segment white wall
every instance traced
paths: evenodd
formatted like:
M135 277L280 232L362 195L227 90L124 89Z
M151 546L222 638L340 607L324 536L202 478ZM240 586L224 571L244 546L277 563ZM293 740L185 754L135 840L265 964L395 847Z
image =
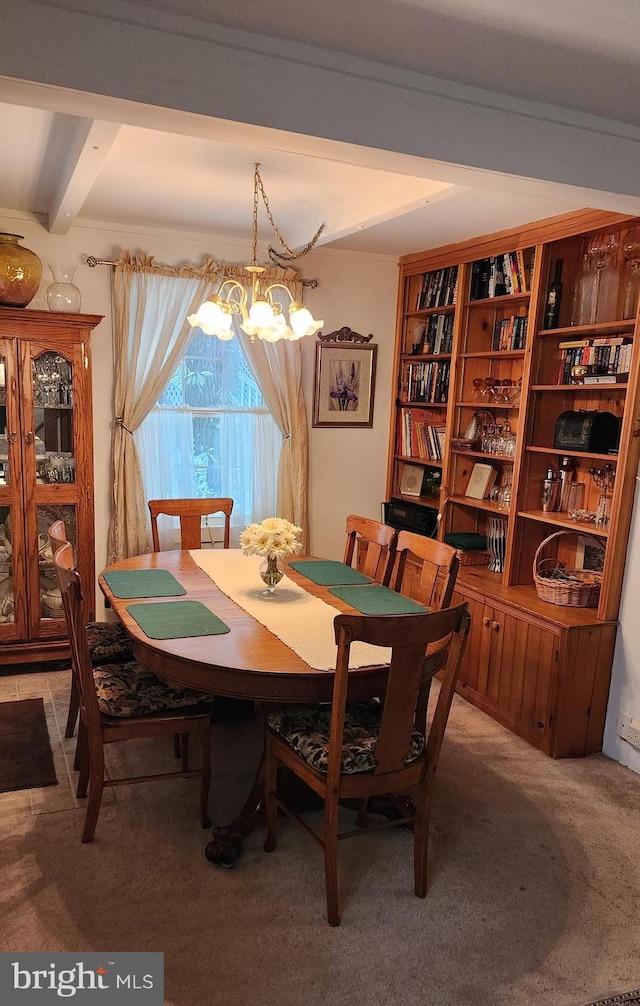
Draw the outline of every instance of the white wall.
M324 334L346 325L364 334L373 333L378 348L374 426L371 430L310 429L310 550L333 559L343 556L345 516L353 512L378 519L385 489L390 397L389 389L393 352L397 274L395 259L379 256L360 256L338 251L318 251L304 259L302 275L320 279L319 288L305 292L305 301L317 317L325 319ZM205 239L158 231L135 232L102 226L74 226L67 237L52 236L37 220L18 213L0 210L0 229L25 236L23 244L36 252L44 261L77 266L74 281L82 293L82 312L105 315L92 337L96 529L95 550L97 571L105 566L110 502L110 453L113 388L111 270L104 265L91 269L83 260L87 253L103 259L116 259L121 249L152 254L159 263L200 262L206 255L221 261L241 263L251 259L250 242L235 242L220 238ZM303 341L303 385L310 424L312 415L315 337ZM28 308L48 309L44 292L51 279L45 267L41 289Z
M640 723L640 623L639 612L640 590L640 505L638 501L640 490L636 482L636 497L630 533L620 612L620 623L617 635L603 747L604 754L640 773L640 751L621 739L617 733L621 714L628 714Z

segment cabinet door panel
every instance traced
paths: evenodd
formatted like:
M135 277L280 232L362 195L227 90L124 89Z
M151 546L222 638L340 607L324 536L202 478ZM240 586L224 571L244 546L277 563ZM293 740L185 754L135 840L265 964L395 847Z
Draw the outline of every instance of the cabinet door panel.
M452 606L466 602L468 603L471 620L471 625L469 638L459 673L459 686L463 689L467 687L477 691L483 687L479 679L485 679L487 640L483 624L483 618L485 614L485 607L483 603L454 590L452 600Z
M27 630L27 605L25 576L22 485L20 473L20 446L17 383L17 356L15 343L10 340L0 340L0 581L0 641L13 641L24 637Z

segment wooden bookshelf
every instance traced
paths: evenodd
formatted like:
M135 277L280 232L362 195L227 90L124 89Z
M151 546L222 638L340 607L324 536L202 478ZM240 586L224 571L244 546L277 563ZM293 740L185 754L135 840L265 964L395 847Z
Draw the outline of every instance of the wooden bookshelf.
M495 574L482 567L461 566L455 599L469 602L474 624L458 691L464 696L551 756L582 756L601 749L622 582L640 450L636 429L640 406L640 321L622 318L625 261L619 249L615 263L620 279L616 316L586 325L572 325L573 289L589 240L598 233L616 232L620 250L624 234L639 223L637 218L585 209L473 240L401 258L387 489L387 500L398 500L403 460L396 451L399 415L408 408L439 410L437 422L446 429L440 498L424 504L441 512L438 535L467 530L487 535L498 518L504 538L504 569ZM598 608L557 606L538 597L533 576L534 557L544 541L562 531L544 550L569 569L594 561L588 539L605 548ZM423 324L445 312L451 338L446 403L407 402L405 392L407 362L435 359L414 353ZM566 512L543 512L541 490L547 468L558 468L561 457L572 459L574 478L585 485L584 512L595 512L601 493L591 472L608 465L615 474L607 522L596 527L593 521L572 520ZM575 341L598 347L624 345L630 362L619 383L561 382L569 351L560 344ZM617 452L554 447L558 417L564 413L609 412L619 421ZM468 449L450 442L464 437L478 411L489 409L496 427L515 433L515 454L488 454L475 442ZM470 473L478 460L495 466L498 485L511 485L509 508L464 496ZM560 258L563 289L557 328L543 329L547 292ZM441 281L454 303L415 310L422 289ZM593 373L616 373L622 350L585 354ZM499 278L507 263L520 263L520 274L505 292ZM507 388L501 400L491 402L488 388ZM444 331L445 320L431 321Z

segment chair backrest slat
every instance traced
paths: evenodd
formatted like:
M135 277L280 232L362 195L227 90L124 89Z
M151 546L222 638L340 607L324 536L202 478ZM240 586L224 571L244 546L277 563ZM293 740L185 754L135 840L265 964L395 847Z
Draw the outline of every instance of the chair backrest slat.
M234 503L233 499L228 497L219 498L197 498L150 500L148 504L151 519L153 551L161 551L158 530L158 515L165 515L180 518L181 542L181 549L199 549L201 545L201 520L203 516L218 513L225 514L223 548L229 548L230 540L230 519Z

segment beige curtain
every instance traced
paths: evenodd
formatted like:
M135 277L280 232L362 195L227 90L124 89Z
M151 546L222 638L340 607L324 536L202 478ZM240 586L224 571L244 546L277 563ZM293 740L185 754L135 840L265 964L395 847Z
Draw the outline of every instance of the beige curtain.
M149 551L146 505L138 455L134 443L133 433L158 400L176 368L194 332L186 319L219 282L221 270L212 260L207 260L201 268L190 266L176 269L155 265L151 256L133 257L123 252L116 266L114 281L115 316L115 351L114 426L112 442L112 509L108 540L108 562Z
M115 325L115 353L114 426L112 442L112 510L108 542L108 562L149 551L146 504L140 466L133 434L159 399L194 334L186 319L225 278L248 279L241 266L221 266L209 258L199 267L191 265L179 268L156 265L152 256L135 257L122 253L114 273ZM273 344L256 340L253 344L237 325L236 330L266 403L283 436L278 475L278 514L302 527L304 542L308 541L307 483L308 479L308 427L301 380L301 352L298 342L283 341ZM302 284L296 269L271 268L261 277L262 289L276 282L287 286L295 300L302 300Z
M308 513L307 494L308 472L308 426L301 379L301 348L299 342L283 340L276 343L269 343L256 339L254 343L237 325L236 330L267 405L283 436L278 475L277 516L287 519L301 527L305 546L308 541ZM283 284L289 289L295 300L302 301L302 285L298 271L290 268L273 268L259 277L262 289L273 283Z

